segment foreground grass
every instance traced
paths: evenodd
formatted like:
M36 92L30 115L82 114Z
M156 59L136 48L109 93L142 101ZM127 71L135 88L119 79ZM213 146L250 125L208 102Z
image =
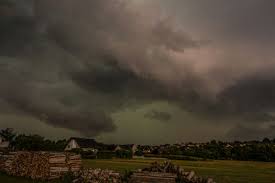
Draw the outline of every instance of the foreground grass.
M4 174L0 174L0 182L3 183L1 182L6 183L31 183L31 181L21 178L14 177L8 176Z
M176 164L179 165L187 171L192 170L196 171L199 175L207 177L213 177L217 183L247 183L251 182L256 183L275 183L275 163L255 162L229 161L172 161ZM142 160L144 159L136 160L128 160L115 159L111 160L84 160L84 167L99 168L106 168L116 170L121 172L125 172L127 170L133 170L143 168L147 166L156 160Z
M275 183L275 163L253 162L231 161L172 161L176 164L179 165L187 171L192 170L196 171L199 175L207 177L213 177L217 183ZM84 167L95 168L112 169L123 173L127 170L134 170L142 168L149 166L151 162L157 161L152 159L125 160L118 159L114 159L110 160L84 160ZM2 174L0 174L0 183L41 183L30 180L22 178L12 177ZM157 160L158 161L164 161L162 160Z
M6 175L7 174L0 173L0 183L48 183L46 182L40 181L36 181L24 178L18 177L14 177ZM52 181L54 182L50 182L53 183L61 183L61 181Z

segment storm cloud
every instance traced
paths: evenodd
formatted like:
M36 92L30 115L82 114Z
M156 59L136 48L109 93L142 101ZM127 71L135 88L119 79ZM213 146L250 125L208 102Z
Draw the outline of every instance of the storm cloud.
M164 65L168 66L173 59L169 54L169 51L182 51L186 48L194 48L200 45L164 19L153 23L143 21L136 10L132 9L131 5L125 1L84 1L80 3L75 1L35 1L27 0L22 3L11 1L0 6L3 11L1 29L1 98L16 110L26 115L30 115L54 126L68 128L78 131L88 136L93 136L100 133L114 130L115 126L109 114L118 107L162 98L168 94L166 87L169 83L166 76L160 70ZM171 79L176 67L172 66L165 74ZM170 37L164 37L167 33Z
M11 112L17 115L29 115L54 126L75 130L86 136L95 136L105 132L112 132L117 128L111 117L112 112L156 101L168 101L200 119L204 119L210 123L229 123L254 124L249 128L258 128L267 122L272 123L275 104L275 90L273 69L275 69L274 52L273 54L275 27L271 20L275 15L273 10L274 4L272 0L263 1L259 0L229 1L223 0L199 1L177 0L166 1L86 0L77 1L73 0L23 0L19 2L10 0L0 3L0 49L0 99L5 105L1 107L1 112ZM149 117L169 121L171 113L153 111ZM247 131L243 128L238 130Z

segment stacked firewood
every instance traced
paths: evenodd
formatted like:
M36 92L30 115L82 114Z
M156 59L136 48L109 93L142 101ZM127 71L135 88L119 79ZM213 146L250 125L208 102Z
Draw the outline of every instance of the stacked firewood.
M12 161L13 163L14 156L12 155L5 155L1 154L0 157L0 171L4 171L5 172L9 171L9 166L10 168Z
M83 169L83 170L79 172L79 174L75 179L73 182L76 183L84 183L82 182L89 183L122 183L122 178L120 174L115 172L111 170L93 169Z
M33 164L32 165L33 154L29 152L20 152L16 154L15 153L13 160L9 166L7 166L9 170L7 173L11 175L19 176L24 177L30 175L34 169L33 168L37 165ZM46 163L44 162L40 163L42 164Z
M14 154L10 154L6 155L1 155L1 158L3 163L1 163L5 166L1 167L2 170L6 172L11 171L12 162L14 161Z
M4 171L5 163L5 161L3 157L3 153L0 152L0 171Z
M46 171L50 169L49 159L49 155L46 153L31 153L30 155L30 159L32 159L31 164L25 166L28 167L30 168L29 173L23 176L29 177L28 176L33 179L47 179L48 176L49 178L49 171Z
M156 172L149 172L143 171L141 172L134 172L131 176L129 183L147 183L151 182L166 183L176 183L177 175L177 174L170 173Z
M3 171L10 175L17 176L26 177L34 179L43 179L41 180L54 179L59 178L69 172L73 172L74 173L80 171L81 167L81 158L79 155L59 153L39 152L17 152L13 153L9 153L8 155L0 155L0 159L1 171Z
M55 179L60 177L68 172L69 172L69 167L67 165L66 160L66 156L65 154L55 153L51 153L48 159L49 166L50 171L49 171L51 179Z
M194 171L190 171L192 172L185 172L179 175L178 180L179 178L180 182L187 183L215 183L213 179L211 178L203 178L199 176L196 175Z
M78 172L80 171L82 167L82 163L81 156L79 155L70 155L68 156L67 157L67 164L70 169L71 172Z
M154 172L172 173L176 173L177 174L179 170L179 168L180 167L176 166L169 161L165 161L164 163L160 163L156 162L152 163L150 167L144 168L143 171Z
M197 176L194 171L189 172L185 172L183 169L178 166L175 165L168 161L167 161L163 163L159 163L155 162L149 167L139 171L135 172L134 173L131 178L131 182L135 183L142 182L146 182L146 180L148 180L147 182L152 182L151 178L155 180L158 179L158 182L167 182L169 178L169 182L173 182L192 183L215 183L212 178L205 178ZM174 181L172 180L174 177Z

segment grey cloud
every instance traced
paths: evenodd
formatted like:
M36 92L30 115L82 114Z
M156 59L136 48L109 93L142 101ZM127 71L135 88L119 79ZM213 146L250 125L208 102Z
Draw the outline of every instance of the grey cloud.
M255 77L257 78L253 78L245 79L243 80L238 82L234 85L229 88L225 89L221 95L225 102L230 103L232 107L234 107L235 112L236 111L243 112L250 112L252 113L264 111L270 111L274 110L275 105L274 100L275 102L275 87L274 78L263 78Z
M275 27L273 23L273 18L275 15L273 8L275 6L275 2L272 0L244 0L240 1L236 0L229 1L225 0L200 0L196 1L186 0L177 0L167 1L163 0L163 4L168 8L170 12L174 11L178 17L188 23L190 18L191 24L197 27L202 29L202 31L207 31L211 37L219 37L219 39L225 39L228 41L258 41L267 42L271 43L271 40L274 40L272 35L274 35Z
M274 77L261 75L257 75L252 77L244 78L225 88L219 93L216 96L215 100L206 100L202 98L197 95L193 95L193 96L183 107L187 109L189 105L189 111L194 113L203 118L209 118L215 120L229 119L232 121L242 121L245 123L256 124L260 124L266 122L271 122L275 121L275 118L273 114L275 110L275 94L275 90Z
M274 138L275 126L273 125L270 126L266 128L267 127L255 126L249 126L237 125L237 126L229 131L226 138L230 139L231 140L263 140L263 137L271 138L272 139Z
M152 25L148 22L143 25L142 19L130 10L126 2L98 0L99 1L84 1L80 3L75 1L35 1L13 2L8 6L8 10L0 20L4 23L0 32L2 49L1 66L1 81L0 93L1 99L10 105L17 114L32 116L54 126L76 130L87 136L94 136L104 132L110 132L116 128L109 114L125 105L134 105L154 100L162 99L167 96L168 92L161 76L157 68L153 73L152 66L160 67L159 62L168 65L174 59L168 55L169 50L182 50L186 48L197 47L196 42L182 33L173 30L173 25L165 25L169 22ZM164 31L170 34L170 38L166 40L162 39Z
M151 111L147 113L146 113L144 117L156 120L163 121L169 121L172 117L172 115L166 112L153 110Z
M144 9L133 5L128 1L104 0L84 0L80 1L70 0L40 0L30 1L11 1L13 5L0 5L3 15L0 19L0 44L0 77L0 99L9 104L16 112L20 111L26 115L31 115L52 125L79 131L88 136L94 136L104 132L110 132L116 128L109 114L125 107L161 100L167 100L180 106L185 110L198 117L212 121L237 120L247 123L248 121L260 123L267 120L273 121L273 117L269 114L274 110L273 82L274 78L271 73L274 66L273 59L273 53L268 46L273 44L271 40L275 30L271 22L273 15L272 7L273 1L250 0L238 1L182 1L174 0L161 2L177 12L179 17L193 25L197 32L188 34L184 30L184 25L180 26L174 22L173 18L160 18L162 13L151 15L151 9ZM152 118L169 120L170 116L164 113L153 112ZM202 40L192 36L203 32L207 36L203 40L211 40L208 45L202 44ZM219 43L212 48L217 39Z

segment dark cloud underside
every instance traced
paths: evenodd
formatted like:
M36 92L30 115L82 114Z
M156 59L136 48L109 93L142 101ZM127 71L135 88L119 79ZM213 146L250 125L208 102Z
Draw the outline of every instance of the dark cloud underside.
M230 132L232 138L242 131L246 134L254 133L260 136L265 133L253 131L267 122L271 124L274 120L275 96L274 74L275 64L273 51L275 28L273 21L275 4L273 0L257 0L229 1L225 0L197 1L180 0L139 2L135 1L101 0L58 0L25 0L19 1L7 0L0 3L0 100L3 105L0 109L2 113L12 113L19 116L30 116L56 127L66 128L77 131L86 136L96 136L105 132L112 132L117 128L110 114L125 109L159 101L167 101L172 105L177 105L185 112L209 123L234 124L254 124L248 129L240 125ZM153 120L170 122L174 115L164 111L152 110L144 116ZM172 17L167 17L151 8L152 4L161 6ZM273 125L266 128L262 132L273 130Z

